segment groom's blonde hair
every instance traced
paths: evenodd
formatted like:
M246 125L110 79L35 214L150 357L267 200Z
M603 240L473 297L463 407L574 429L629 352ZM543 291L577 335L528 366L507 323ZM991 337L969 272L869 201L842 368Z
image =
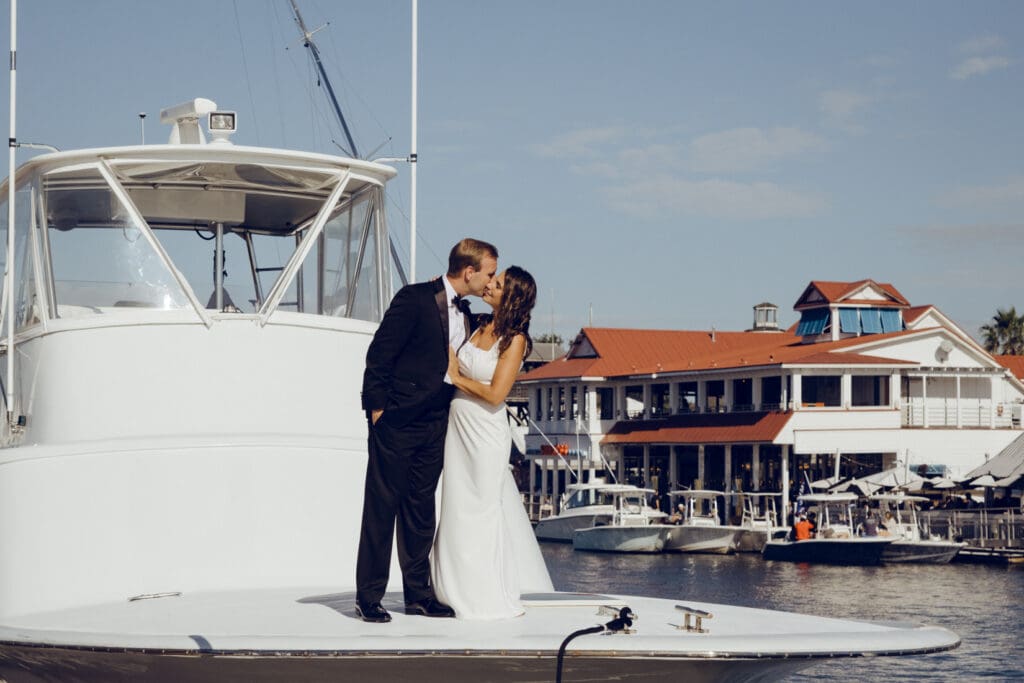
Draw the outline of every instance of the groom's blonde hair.
M471 266L476 269L480 269L482 259L488 256L498 260L498 249L490 243L472 238L464 238L454 245L449 254L448 275L457 276L466 268Z

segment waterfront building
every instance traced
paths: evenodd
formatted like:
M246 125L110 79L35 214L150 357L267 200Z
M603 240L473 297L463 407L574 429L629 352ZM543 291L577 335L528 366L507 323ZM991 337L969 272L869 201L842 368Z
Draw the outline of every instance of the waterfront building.
M595 473L608 469L622 482L641 483L664 494L675 488L707 488L728 491L781 491L785 494L803 482L842 476L859 476L899 466L924 475L960 476L999 453L1020 434L1024 386L1012 360L995 358L933 305L912 306L893 285L864 279L856 282L811 281L794 305L801 320L783 331L778 325L777 306L758 303L752 328L739 332L582 328L564 356L524 374L519 383L527 391L532 422L526 441L530 465L530 490L548 501L557 501L569 469Z

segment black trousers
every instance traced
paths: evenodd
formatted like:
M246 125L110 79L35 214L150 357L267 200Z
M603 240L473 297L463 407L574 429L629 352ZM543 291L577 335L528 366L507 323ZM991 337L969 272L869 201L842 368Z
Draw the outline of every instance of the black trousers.
M411 422L395 427L388 422L388 411L374 424L369 425L369 455L365 486L362 526L356 567L357 601L365 606L382 600L388 582L393 541L397 532L398 557L403 576L404 598L407 603L420 601L434 596L430 581L429 555L435 534L435 493L443 464L444 439L447 427L448 410L447 406L426 412Z

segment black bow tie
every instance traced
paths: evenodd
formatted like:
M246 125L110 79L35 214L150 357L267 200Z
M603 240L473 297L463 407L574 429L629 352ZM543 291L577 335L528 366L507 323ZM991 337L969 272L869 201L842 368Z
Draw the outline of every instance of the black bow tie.
M460 311L465 314L469 314L469 303L467 299L460 295L455 295L451 300L452 304Z

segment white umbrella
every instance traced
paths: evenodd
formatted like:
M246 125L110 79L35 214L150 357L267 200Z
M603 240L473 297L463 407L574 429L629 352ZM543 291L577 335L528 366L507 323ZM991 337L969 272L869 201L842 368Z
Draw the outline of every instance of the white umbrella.
M840 479L833 477L818 480L811 482L810 487L813 489L819 489L821 490L828 489L837 483Z
M947 478L938 477L938 478L929 480L932 488L939 489L946 489L955 488L958 486L957 482Z
M975 487L993 487L997 486L995 479L990 475L990 474L986 474L974 479L970 484Z

